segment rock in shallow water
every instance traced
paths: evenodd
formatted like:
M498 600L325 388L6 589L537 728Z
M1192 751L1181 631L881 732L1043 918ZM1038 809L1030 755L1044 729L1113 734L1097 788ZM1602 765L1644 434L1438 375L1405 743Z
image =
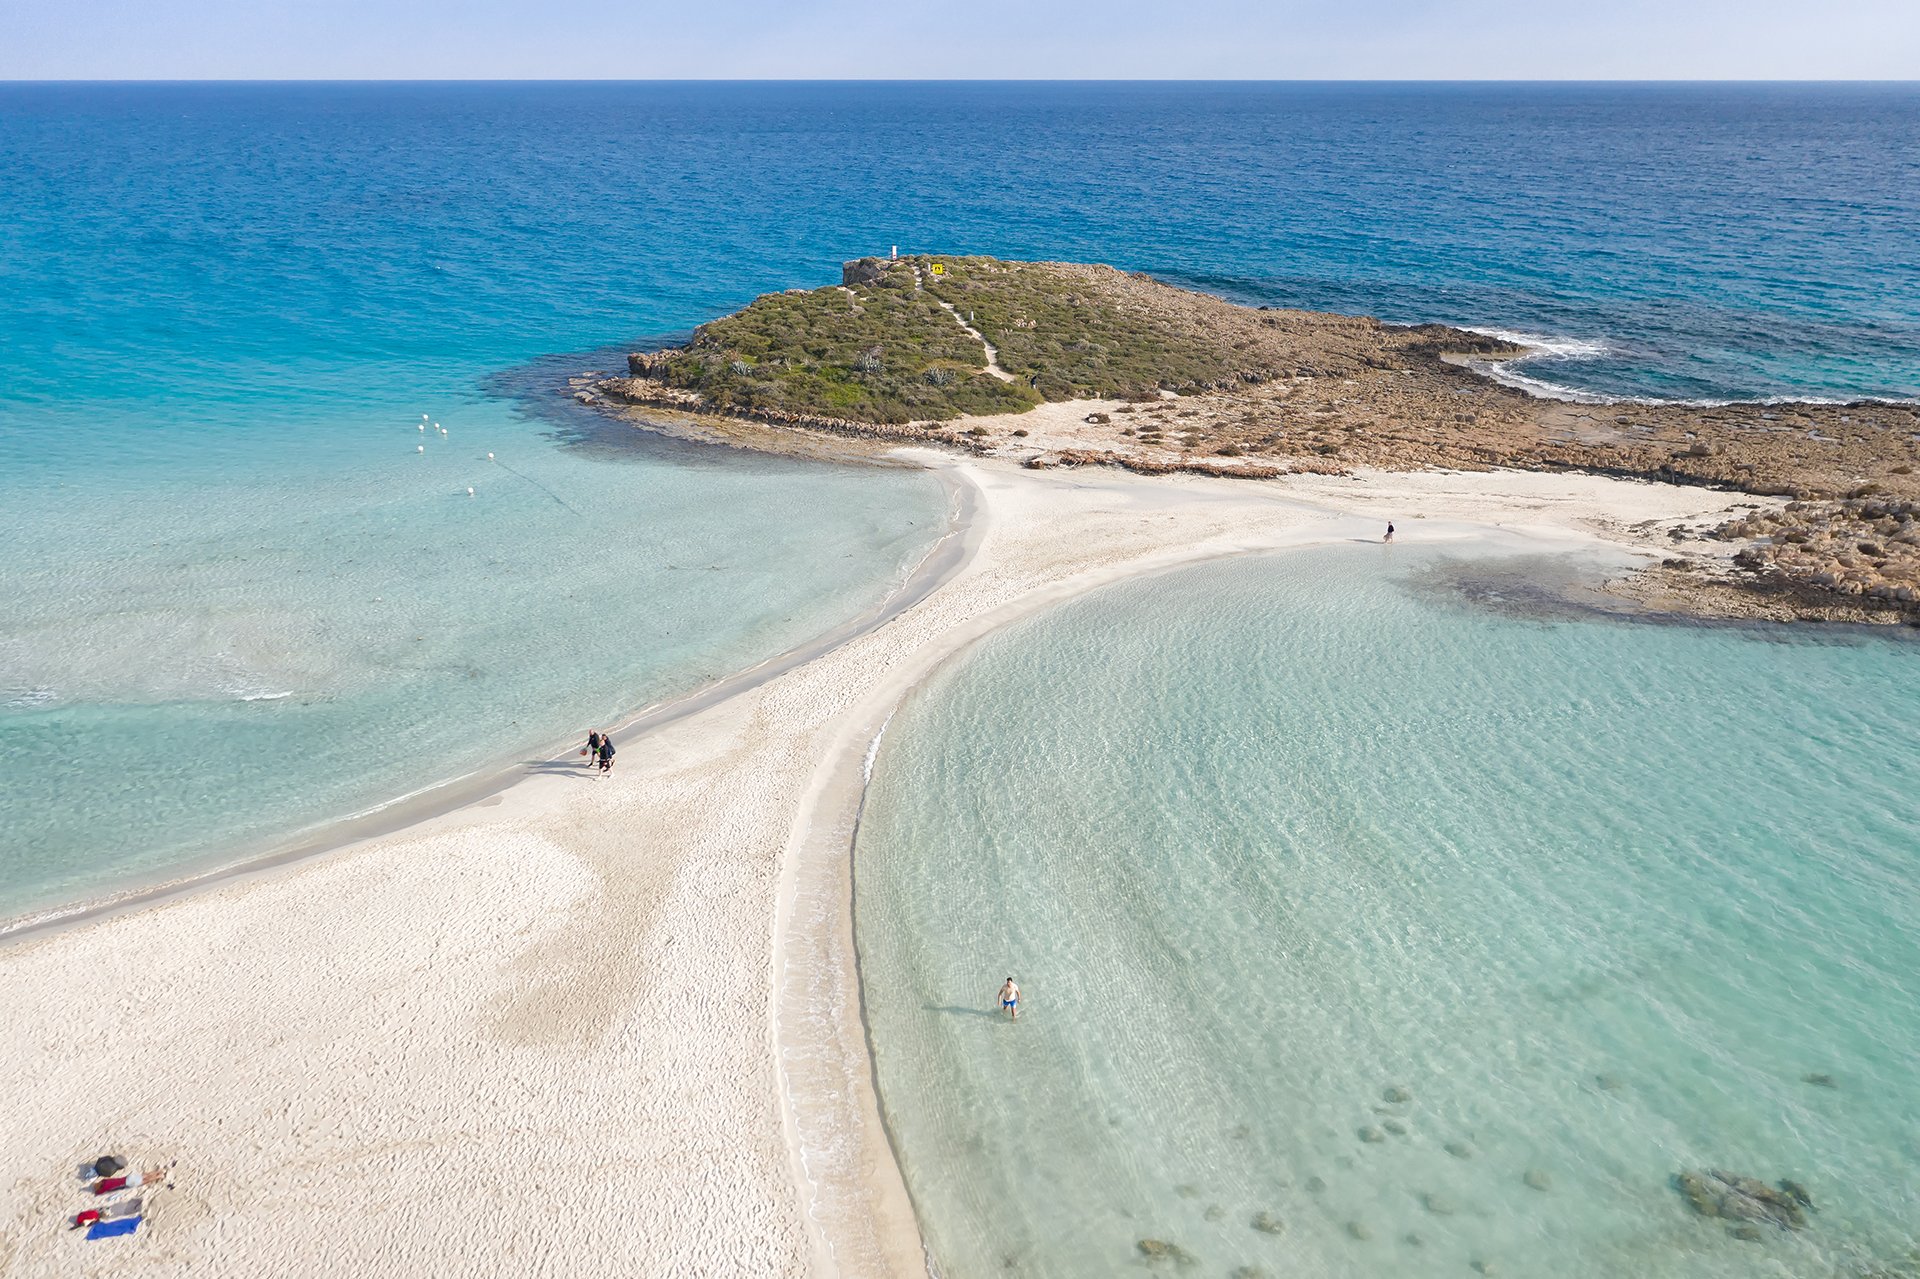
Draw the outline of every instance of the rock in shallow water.
M1455 1141L1446 1143L1444 1148L1447 1153L1455 1158L1466 1159L1471 1157L1471 1149L1466 1142Z
M1411 1094L1406 1088L1396 1085L1387 1087L1382 1094L1383 1100L1393 1104L1404 1104L1412 1100Z
M1793 1182L1795 1193L1770 1187L1757 1179L1716 1170L1701 1172L1688 1171L1675 1175L1674 1184L1697 1213L1703 1216L1776 1225L1783 1229L1801 1229L1806 1223L1805 1208L1799 1197L1810 1198L1804 1188Z
M1388 1133L1397 1136L1407 1136L1408 1129L1404 1124L1395 1119L1386 1119L1381 1126Z
M1455 1206L1451 1200L1443 1194L1435 1193L1427 1193L1422 1196L1422 1201L1428 1212L1438 1215L1453 1215L1456 1210Z
M1357 1221L1349 1221L1346 1225L1347 1233L1354 1239L1358 1241L1369 1241L1372 1237L1372 1232L1364 1223Z
M1223 1219L1225 1215L1225 1209L1217 1204L1209 1205L1204 1214L1204 1220L1210 1222L1217 1222Z
M1802 1081L1811 1085L1831 1089L1837 1088L1837 1082L1831 1074L1814 1072L1803 1074Z
M1552 1185L1551 1178L1547 1172L1537 1169L1529 1169L1524 1175L1523 1180L1527 1186L1537 1191L1545 1192L1550 1190Z
M1378 1128L1371 1126L1361 1127L1358 1134L1363 1143L1376 1144L1385 1142L1385 1134Z
M1183 1267L1194 1265L1197 1259L1176 1244L1165 1240L1146 1238L1138 1241L1136 1246L1139 1252L1150 1262L1170 1262Z
M1304 1184L1305 1189L1314 1194L1322 1193L1326 1188L1326 1184L1321 1177L1315 1175L1309 1177Z
M1253 1217L1251 1224L1254 1229L1269 1234L1281 1234L1285 1228L1283 1220L1273 1213L1266 1211L1261 1211Z

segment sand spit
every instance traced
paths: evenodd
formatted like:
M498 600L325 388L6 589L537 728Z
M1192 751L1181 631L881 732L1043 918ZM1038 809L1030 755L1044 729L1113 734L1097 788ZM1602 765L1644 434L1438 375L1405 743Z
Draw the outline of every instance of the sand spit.
M1374 540L1390 516L1406 542L1489 541L1520 551L1648 544L1649 531L1724 523L1734 494L1576 475L1494 472L1298 476L1268 484L1097 471L1024 471L1012 462L933 459L975 488L979 514L937 586L871 630L628 736L610 779L563 767L538 772L476 802L348 847L15 940L0 950L0 1068L10 1087L0 1192L0 1272L8 1275L347 1274L907 1275L924 1269L908 1203L878 1120L848 939L847 841L872 740L907 689L971 641L1016 617L1101 583L1211 557L1333 541ZM88 1244L62 1224L84 1201L75 1165L109 1151L143 1164L177 1161L177 1188L151 1196L147 1224L131 1239Z
M1669 568L1692 576L1637 584L1639 592L1715 616L1920 623L1920 483L1920 404L1909 402L1637 402L1555 394L1522 371L1548 350L1482 331L1384 324L1367 317L1244 306L1100 265L944 258L945 274L930 276L931 257L847 262L840 287L767 296L701 328L686 347L630 354L628 376L576 378L578 400L653 426L782 450L866 450L883 441L934 445L1051 468L1105 465L1151 475L1184 473L1266 480L1290 474L1422 469L1572 471L1791 498L1826 545L1802 552L1805 530L1743 526L1744 560L1677 545Z

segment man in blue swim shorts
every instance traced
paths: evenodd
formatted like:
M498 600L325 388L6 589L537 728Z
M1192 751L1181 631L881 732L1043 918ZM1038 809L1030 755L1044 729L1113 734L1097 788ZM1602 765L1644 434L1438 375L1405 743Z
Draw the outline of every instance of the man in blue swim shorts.
M1011 1019L1017 1020L1018 1012L1019 989L1013 978L1009 975L1000 991L1000 1000L1002 1008L1008 1012Z

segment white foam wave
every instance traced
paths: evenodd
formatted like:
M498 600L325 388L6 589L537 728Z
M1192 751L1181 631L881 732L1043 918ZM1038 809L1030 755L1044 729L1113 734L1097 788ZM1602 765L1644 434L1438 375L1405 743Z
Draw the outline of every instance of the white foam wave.
M1582 359L1594 358L1608 354L1614 349L1604 340L1579 338L1557 335L1544 335L1491 327L1464 326L1466 331L1498 339L1528 348L1531 354L1517 358L1521 360L1543 358Z
M1832 406L1871 403L1906 404L1920 403L1920 398L1882 397L1840 397L1813 395L1776 395L1753 397L1701 397L1697 398L1610 394L1571 386L1535 375L1528 367L1546 363L1587 360L1617 353L1617 349L1602 339L1589 339L1558 335L1545 335L1488 326L1462 326L1467 331L1504 340L1526 348L1525 354L1501 359L1467 358L1462 365L1498 383L1522 391L1537 398L1592 405L1665 405L1706 408L1737 406L1763 407L1796 404Z
M240 694L237 700L244 702L277 701L296 696L293 691L281 691L279 692L271 692Z
M862 762L862 782L863 788L871 783L873 769L881 743L891 723L894 712L890 711L870 743Z

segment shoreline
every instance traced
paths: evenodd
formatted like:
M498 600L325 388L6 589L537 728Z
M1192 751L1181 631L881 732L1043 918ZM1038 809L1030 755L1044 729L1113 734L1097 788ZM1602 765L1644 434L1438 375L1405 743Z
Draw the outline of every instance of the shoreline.
M257 851L194 869L192 862L157 876L137 876L64 903L0 919L0 950L17 941L135 909L232 880L246 878L376 840L487 801L529 777L561 765L575 765L574 747L570 744L534 759L474 770L294 833ZM878 605L804 642L748 667L626 713L609 732L619 745L742 693L818 657L857 636L877 629L939 588L964 562L958 550L975 514L972 492L935 468L948 494L948 525L918 562Z
M1307 477L1254 487L1217 479L1026 471L1008 462L940 460L978 503L939 574L916 599L834 646L643 727L610 781L584 784L572 769L521 777L491 797L333 853L214 882L19 938L0 949L14 1043L3 1050L24 1099L0 1214L25 1263L73 1274L84 1254L41 1232L77 1160L109 1145L181 1160L183 1186L151 1215L150 1246L185 1265L387 1267L404 1254L456 1266L532 1246L583 1263L775 1273L925 1273L917 1224L884 1127L858 995L848 850L874 734L921 679L982 635L1094 586L1212 558L1341 540L1374 541L1390 512L1410 542L1491 541L1519 550L1655 549L1626 525L1714 513L1723 494L1591 477L1504 473ZM443 1159L463 1160L459 1198L481 1197L497 1210L451 1234L428 1215L398 1237L378 1224L395 1203L421 1207ZM84 1065L108 1042L144 1065L101 1109ZM620 1214L597 1211L608 1186L566 1171L616 1158ZM221 1223L252 1212L263 1225L237 1239ZM99 968L101 953L151 955L149 963ZM444 1044L459 1044L461 1069L448 1072Z

